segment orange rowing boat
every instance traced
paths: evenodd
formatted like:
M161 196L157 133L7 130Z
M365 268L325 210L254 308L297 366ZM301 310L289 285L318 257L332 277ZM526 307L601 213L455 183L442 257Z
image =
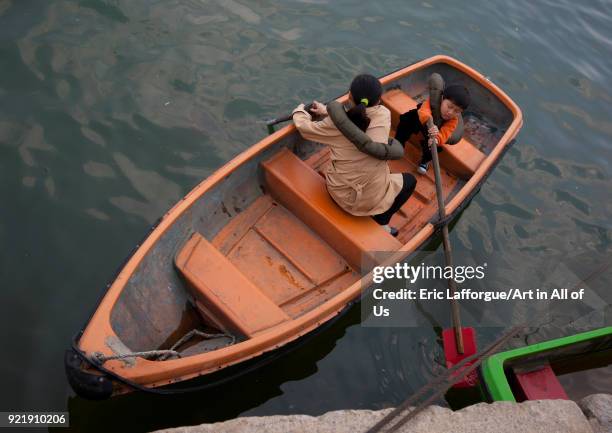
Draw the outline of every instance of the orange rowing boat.
M135 389L164 392L169 384L205 375L203 386L209 386L247 369L328 324L360 296L362 289L371 283L371 264L393 264L406 258L435 233L437 209L433 174L416 175L420 147L408 147L404 158L389 162L392 172L412 172L418 180L415 192L390 223L400 231L395 239L369 217L355 217L342 211L328 195L322 173L330 160L327 146L304 140L292 125L288 125L243 152L198 185L163 216L142 244L133 253L110 285L84 329L76 336L64 359L70 384L78 394L90 398L105 398ZM380 78L384 89L382 100L392 114L392 128L396 127L400 115L427 97L427 78L436 71L449 82L465 84L473 98L464 118L465 132L462 140L440 154L443 192L450 220L468 203L514 140L522 124L521 110L506 94L483 75L452 58L437 55ZM386 252L383 259L373 252ZM347 94L337 100L347 102Z

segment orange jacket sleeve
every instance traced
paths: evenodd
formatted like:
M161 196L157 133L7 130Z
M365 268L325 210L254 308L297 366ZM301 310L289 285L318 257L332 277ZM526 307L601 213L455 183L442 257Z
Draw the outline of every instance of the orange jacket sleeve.
M439 133L437 137L439 144L445 144L448 140L457 126L458 122L457 117L452 119L444 122L439 129ZM427 123L428 119L432 117L431 108L429 99L427 99L421 106L418 111L419 122L424 125Z
M418 110L418 114L419 120L422 125L424 125L427 123L428 119L432 117L431 107L430 105L430 101L428 98L421 106Z

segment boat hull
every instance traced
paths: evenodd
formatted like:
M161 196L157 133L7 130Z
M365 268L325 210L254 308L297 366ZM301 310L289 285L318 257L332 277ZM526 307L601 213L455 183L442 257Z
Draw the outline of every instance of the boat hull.
M612 327L607 327L588 332L544 342L496 354L486 359L481 365L479 374L482 391L489 402L498 401L521 401L531 399L525 392L529 392L533 381L539 382L551 396L541 395L547 398L567 398L559 388L557 381L550 374L551 365L554 370L561 372L567 372L567 368L563 368L563 364L571 360L581 359L586 361L589 357L607 355L608 362L612 362ZM519 367L523 371L527 370L532 374L542 367L541 373L530 382L529 378L522 383L516 379L516 371Z
M165 214L125 263L106 291L98 306L74 344L74 350L81 358L86 374L97 371L115 379L113 394L126 392L126 385L144 390L215 373L276 350L311 333L336 317L361 295L362 289L372 284L372 274L354 259L360 255L350 248L362 248L363 255L372 244L353 242L354 229L363 235L373 223L366 216L357 221L325 208L315 210L310 199L295 205L295 198L305 195L298 183L289 185L282 192L265 181L273 175L282 181L286 165L275 167L269 162L284 152L286 159L311 177L315 193L320 193L323 180L315 175L329 159L323 146L302 139L293 125L289 125L262 140L226 164L197 186ZM484 126L491 125L487 135L471 134L473 145L466 141L446 152L444 185L447 213L451 220L465 207L512 144L522 124L522 113L510 98L481 74L452 58L437 55L381 78L385 92L382 100L391 109L394 126L399 112L425 96L427 78L432 71L466 83L481 109L473 119L486 119ZM201 321L202 311L194 308L194 293L202 293L201 302L212 301L224 294L208 280L195 290L197 275L186 278L187 270L174 261L194 233L198 233L206 247L222 252L214 263L222 263L230 280L233 274L243 274L281 309L288 319L267 328L250 328L247 320L238 318L230 306L218 318L207 323ZM429 240L437 230L432 179L423 178L414 199L391 224L403 224L399 242L389 240L381 265L398 263ZM167 350L189 329L211 326L232 335L236 342L215 347L205 340L186 348L182 358L154 360L138 357L100 361L100 357L152 350ZM289 243L279 224L289 224L302 238L336 261L335 268L323 271L313 255L308 257ZM415 169L415 161L408 158L391 167L395 171ZM275 271L261 272L264 257L274 264ZM284 289L283 277L293 285L289 295ZM246 317L253 312L244 307L239 313ZM223 319L234 323L225 329ZM252 254L240 254L240 250L249 250ZM347 94L337 99L345 103ZM107 389L103 387L99 395L105 395ZM346 243L343 248L334 239ZM215 308L224 309L222 301ZM330 197L318 197L323 202Z

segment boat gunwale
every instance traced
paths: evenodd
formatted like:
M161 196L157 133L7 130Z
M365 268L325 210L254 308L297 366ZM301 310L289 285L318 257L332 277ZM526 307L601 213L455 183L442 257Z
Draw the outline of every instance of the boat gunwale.
M210 352L164 361L150 361L143 358L136 358L136 367L126 368L120 360L107 361L105 368L125 378L146 386L157 386L217 371L227 366L239 363L281 346L304 335L336 315L350 302L359 296L361 288L372 284L372 271L338 294L304 315L271 328L246 341ZM284 138L298 132L293 124L289 124L278 131L264 138L229 161L196 186L163 215L158 224L127 260L106 292L77 341L78 348L86 354L96 351L108 355L114 355L104 342L109 337L118 337L112 328L110 315L126 284L148 252L184 212L206 193L239 167ZM522 123L522 113L516 104L500 89L483 75L466 65L448 56L438 55L402 68L381 78L381 84L387 85L419 70L438 63L445 63L473 79L481 86L492 92L513 115L512 121L496 145L472 176L446 205L448 215L452 214L470 195L496 163L502 153L516 135ZM434 224L428 223L397 251L393 253L382 265L396 263L425 243L435 231ZM341 102L346 102L348 98L347 93L336 99ZM169 370L173 372L172 377L168 377Z

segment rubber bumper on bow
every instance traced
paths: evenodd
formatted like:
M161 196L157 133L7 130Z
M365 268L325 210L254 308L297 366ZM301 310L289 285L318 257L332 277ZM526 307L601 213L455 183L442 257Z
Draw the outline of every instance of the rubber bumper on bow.
M101 374L96 374L84 371L83 367L85 362L74 350L70 349L65 351L65 369L68 381L73 390L81 397L93 400L101 400L109 398L113 392L113 383L109 378Z

